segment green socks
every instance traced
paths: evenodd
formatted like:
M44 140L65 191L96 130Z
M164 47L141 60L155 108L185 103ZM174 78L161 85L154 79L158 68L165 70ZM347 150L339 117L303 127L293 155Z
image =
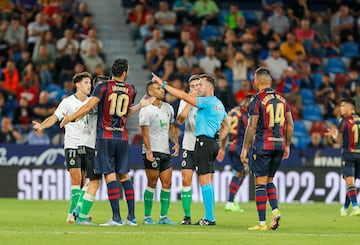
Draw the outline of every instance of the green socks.
M147 187L144 193L144 205L145 217L151 216L153 200L155 189L148 187Z
M69 212L67 213L72 214L73 211L77 204L81 194L81 190L79 185L73 185L71 188L71 199L70 203Z
M81 190L80 196L76 206L80 208L81 210L83 203L83 199L85 194L87 190L87 186L84 186Z
M160 201L161 207L160 214L161 218L163 216L167 216L170 204L170 198L171 192L170 194L170 189L162 189L160 195Z
M82 221L86 220L94 202L95 197L89 194L85 194L83 198L82 207L81 207L79 216L79 220Z
M191 217L190 211L191 207L192 199L192 192L191 187L184 187L181 193L181 197L182 207L184 212L184 216L189 217Z

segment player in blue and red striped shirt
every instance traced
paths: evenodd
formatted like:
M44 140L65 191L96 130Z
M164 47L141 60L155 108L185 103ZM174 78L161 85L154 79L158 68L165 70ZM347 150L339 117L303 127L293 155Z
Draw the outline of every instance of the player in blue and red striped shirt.
M288 158L290 151L290 146L293 130L293 122L291 113L288 105L283 96L271 88L271 75L268 69L260 67L256 70L254 76L254 84L258 91L253 101L251 102L249 110L250 120L246 129L243 147L241 153L241 160L245 165L248 162L247 157L248 151L253 141L253 149L251 163L251 169L255 177L255 198L259 219L259 223L248 230L267 230L266 219L266 203L268 199L272 210L272 220L269 228L275 230L278 228L281 214L278 207L278 203L275 185L273 183L273 179L282 159Z
M342 173L346 183L347 192L346 193L346 199L344 205L340 210L340 216L347 216L347 211L350 204L351 203L353 207L352 211L350 214L350 216L360 215L360 210L358 206L357 197L357 191L355 185L355 179L360 177L360 144L359 140L360 134L360 118L355 112L355 101L350 98L345 98L341 100L340 109L342 117L338 129L332 129L324 135L328 136L332 136L334 140L338 143L342 142Z
M228 144L226 149L231 160L232 167L233 171L233 176L228 187L229 191L228 201L225 207L225 211L238 211L243 212L243 211L238 204L234 199L244 179L249 171L240 160L240 155L243 143L246 128L248 124L249 115L248 113L248 109L250 102L253 98L253 94L249 94L239 105L230 110L228 114L231 123L228 138Z
M125 82L127 78L129 66L127 59L116 59L112 66L112 79L108 81L98 84L88 102L71 115L66 115L60 125L61 127L70 122L81 118L88 113L97 105L98 107L96 149L97 153L95 158L94 171L95 174L103 174L107 183L108 195L113 214L112 218L101 226L118 226L123 225L120 214L119 200L120 196L117 180L117 173L123 187L128 206L128 216L124 223L128 225L137 225L134 210L134 190L128 174L129 170L129 163L128 159L129 155L128 134L126 126L127 116L152 103L154 99L145 100L145 95L142 99L139 104L132 106L135 100L136 90L134 86ZM94 200L94 196L98 187L90 185L88 190L94 194L84 197L84 204L88 201L86 212L89 211ZM85 210L81 210L80 215L84 215ZM88 224L80 220L79 224Z

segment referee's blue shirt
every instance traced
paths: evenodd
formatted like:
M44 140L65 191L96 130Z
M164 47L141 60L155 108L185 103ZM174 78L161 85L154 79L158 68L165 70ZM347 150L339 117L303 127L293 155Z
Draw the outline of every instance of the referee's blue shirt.
M221 101L217 97L213 96L207 97L196 97L197 102L197 106L198 110L196 116L196 124L195 135L198 136L203 135L208 137L213 138L220 128L222 122L227 115L224 107Z

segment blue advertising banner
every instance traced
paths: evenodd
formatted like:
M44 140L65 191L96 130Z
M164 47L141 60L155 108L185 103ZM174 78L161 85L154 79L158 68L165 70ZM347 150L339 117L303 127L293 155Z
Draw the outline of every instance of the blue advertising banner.
M0 145L0 166L39 166L64 165L65 160L63 146L39 146L17 145ZM281 163L281 167L288 168L305 166L326 167L336 167L341 166L341 154L339 149L326 148L324 149L312 149L312 148L303 150L292 148L291 151L290 158L285 160ZM141 145L132 145L130 148L130 166L139 167L143 166L141 151ZM216 162L216 166L222 166L231 165L230 159L226 155L224 161L220 163ZM181 160L181 152L178 157L173 158L173 166L180 166Z

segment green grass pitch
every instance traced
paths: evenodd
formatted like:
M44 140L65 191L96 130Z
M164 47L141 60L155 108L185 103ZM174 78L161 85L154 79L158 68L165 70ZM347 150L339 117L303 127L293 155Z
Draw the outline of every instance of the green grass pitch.
M360 216L350 217L341 217L338 212L341 205L327 205L323 203L305 204L280 204L282 216L279 230L260 232L246 230L250 226L255 225L257 221L257 214L254 202L242 204L240 205L246 211L242 213L234 212L224 212L224 203L217 203L215 207L215 214L217 221L217 226L202 227L196 226L177 226L160 225L146 226L141 224L143 216L143 203L136 203L136 213L139 225L135 227L88 227L73 225L65 223L68 201L21 201L13 199L0 199L0 245L31 244L94 244L98 245L107 244L198 244L286 244L357 244L360 240ZM107 221L111 214L109 203L104 201L94 203L92 213L94 223L101 223ZM169 217L174 220L181 221L183 215L180 201L170 205ZM194 223L204 215L202 203L192 203L192 218ZM153 218L157 221L160 209L158 202L154 202L153 211ZM121 216L126 217L127 208L125 202L121 201ZM267 209L268 224L271 216L270 208Z

